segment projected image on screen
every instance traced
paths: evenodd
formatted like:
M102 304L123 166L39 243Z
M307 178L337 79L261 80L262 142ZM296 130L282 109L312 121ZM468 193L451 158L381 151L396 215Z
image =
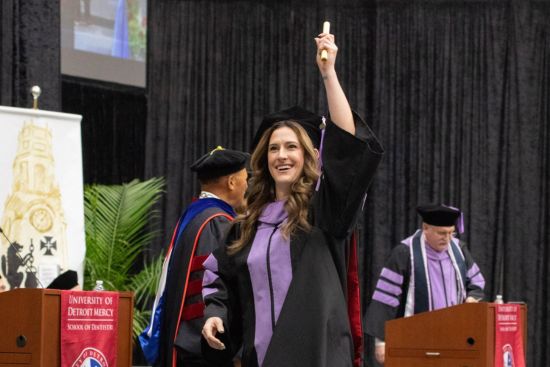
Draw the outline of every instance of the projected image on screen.
M62 25L61 30L62 52L62 72L65 74L140 86L145 86L145 81L147 0L61 0L61 11Z

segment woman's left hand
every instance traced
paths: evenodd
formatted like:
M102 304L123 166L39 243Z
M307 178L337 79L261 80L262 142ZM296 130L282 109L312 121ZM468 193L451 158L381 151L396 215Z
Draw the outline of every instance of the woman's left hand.
M317 54L316 58L317 64L320 70L322 75L324 75L328 72L333 71L338 50L338 48L334 42L334 35L329 33L321 33L315 39L317 46ZM321 54L323 50L327 50L328 57L324 62L321 58Z

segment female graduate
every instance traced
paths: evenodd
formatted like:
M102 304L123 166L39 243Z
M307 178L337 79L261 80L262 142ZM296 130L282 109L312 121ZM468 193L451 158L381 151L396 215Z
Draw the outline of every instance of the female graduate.
M315 39L317 46L317 62L325 87L330 114L324 133L318 128L326 119L296 107L265 117L256 135L251 162L253 174L248 200L249 212L237 219L226 240L227 248L215 251L204 263L203 295L206 305L205 316L203 353L213 361L234 357L239 347L243 367L258 366L342 367L354 365L354 348L347 303L347 271L350 248L349 236L354 222L383 151L378 141L366 124L353 114L335 72L336 47L333 34L322 33ZM321 50L328 50L328 60L321 60Z

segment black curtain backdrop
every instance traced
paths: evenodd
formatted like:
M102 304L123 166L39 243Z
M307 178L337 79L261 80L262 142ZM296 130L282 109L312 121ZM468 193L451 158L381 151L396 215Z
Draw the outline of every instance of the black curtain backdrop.
M166 247L171 230L182 210L199 188L188 166L203 153L219 144L236 149L247 149L263 114L296 104L324 113L326 106L314 58L314 36L320 32L322 20L330 20L340 48L337 69L352 106L368 120L386 147L387 152L369 194L361 230L361 263L365 305L384 260L396 243L419 226L414 209L418 203L442 201L462 208L466 215L465 239L487 278L490 300L500 288L506 300L522 300L529 304L528 366L540 367L550 365L550 323L547 314L550 256L546 245L550 240L550 133L549 129L550 41L550 4L545 1L394 1L326 0L292 1L150 0L149 13L148 91L66 77L61 81L59 66L59 0L1 0L0 7L0 105L31 107L30 86L42 86L41 108L82 114L85 182L120 183L137 177L166 176L167 193L161 208L164 238L151 246L154 253Z
M29 91L33 85L39 85L43 91L39 101L39 109L61 111L60 37L59 29L60 17L59 0L1 0L0 5L0 105L28 108L32 106L32 96Z
M372 23L367 20L376 13L362 11L362 16L354 16L355 8L339 5L340 10L315 4L261 1L157 1L149 10L148 98L149 102L146 144L146 176L164 175L167 179L167 194L163 211L167 230L175 223L182 209L197 192L199 184L189 169L190 164L201 155L219 145L235 149L248 150L254 131L265 113L297 104L316 111L326 112L324 94L315 62L315 44L313 39L320 31L321 19L330 18L340 40L339 68L342 82L346 87L351 102L358 111L365 115L368 91L372 89L373 80L368 74L372 50L366 39ZM357 38L362 42L352 42ZM171 235L167 231L165 239Z
M145 145L145 130L147 110L147 102L145 89L66 76L62 77L62 104L63 112L79 114L83 116L81 125L82 137L84 183L89 184L93 183L108 184L119 184L129 182L135 178L144 179Z
M492 300L500 287L507 301L525 301L529 304L528 366L544 367L550 364L549 320L547 314L550 257L546 245L550 240L550 174L549 94L550 56L550 4L543 2L479 1L278 1L192 1L156 0L149 10L148 111L145 176L166 176L168 190L162 207L164 238L155 247L165 247L179 214L199 188L188 166L200 155L219 144L236 149L247 149L263 114L296 104L322 112L327 110L315 62L313 37L320 32L323 19L330 20L340 48L337 69L352 106L369 121L388 150L370 192L361 229L364 300L367 304L378 273L391 248L417 228L416 204L441 201L464 209L466 230L462 238L467 241L487 280L488 298Z

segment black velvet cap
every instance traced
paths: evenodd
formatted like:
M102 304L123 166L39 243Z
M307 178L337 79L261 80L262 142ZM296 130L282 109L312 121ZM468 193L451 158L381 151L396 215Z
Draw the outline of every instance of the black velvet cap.
M265 116L256 132L252 143L251 150L253 151L256 147L263 134L275 123L281 121L290 120L298 122L305 130L310 138L315 148L319 148L321 137L321 133L324 126L322 117L299 106L294 106L287 109L276 112Z
M429 204L431 205L418 206L417 209L418 214L422 217L423 222L431 225L438 226L448 227L457 225L457 222L461 214L460 210L445 205L439 204Z
M69 290L73 288L78 285L78 277L76 271L72 270L67 270L52 281L47 287L48 289Z
M220 177L237 172L246 167L246 164L250 154L244 152L222 148L220 145L217 148L204 155L192 164L191 170L197 173L199 180L211 179Z

